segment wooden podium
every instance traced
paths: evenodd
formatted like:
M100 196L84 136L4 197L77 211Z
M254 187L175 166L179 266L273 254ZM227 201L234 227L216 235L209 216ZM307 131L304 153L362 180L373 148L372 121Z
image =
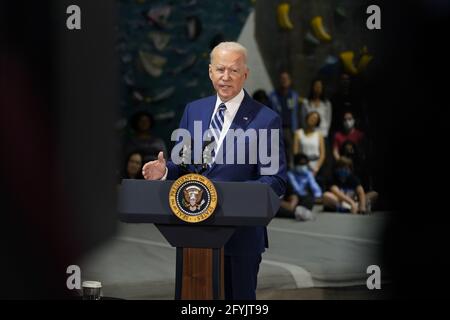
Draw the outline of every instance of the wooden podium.
M200 223L188 223L181 220L172 213L169 204L168 196L172 181L123 180L119 193L119 201L118 206L119 218L122 222L135 223L153 223L172 246L177 248L176 253L176 272L175 299L190 300L204 299L209 300L224 299L224 266L223 247L238 226L266 226L274 216L279 207L279 198L267 184L256 182L214 182L218 198L218 204L212 216Z

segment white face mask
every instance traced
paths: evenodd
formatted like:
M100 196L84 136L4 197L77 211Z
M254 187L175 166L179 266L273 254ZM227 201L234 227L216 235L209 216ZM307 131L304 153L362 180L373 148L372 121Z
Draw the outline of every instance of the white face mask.
M309 170L308 165L297 165L295 168L297 172L305 172Z
M344 120L344 128L348 130L352 129L353 128L355 123L354 119L346 119L348 120Z

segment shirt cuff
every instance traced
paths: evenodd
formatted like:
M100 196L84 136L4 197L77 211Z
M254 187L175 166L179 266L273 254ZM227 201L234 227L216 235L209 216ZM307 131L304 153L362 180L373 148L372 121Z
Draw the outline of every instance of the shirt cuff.
M166 166L165 171L165 173L161 179L159 180L164 181L167 179L168 172L168 168Z

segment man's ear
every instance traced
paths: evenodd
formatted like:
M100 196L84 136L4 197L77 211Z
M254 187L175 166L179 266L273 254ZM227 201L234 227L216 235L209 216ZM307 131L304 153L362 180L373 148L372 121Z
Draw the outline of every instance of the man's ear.
M209 64L209 68L208 71L210 80L212 80L212 66L213 65Z
M249 69L250 68L246 67L245 78L246 81L249 75Z

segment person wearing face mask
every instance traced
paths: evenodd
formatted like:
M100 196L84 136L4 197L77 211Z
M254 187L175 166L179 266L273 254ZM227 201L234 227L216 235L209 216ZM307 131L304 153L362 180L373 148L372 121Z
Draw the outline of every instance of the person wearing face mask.
M345 112L343 118L342 127L343 125L343 130L336 133L334 137L333 144L333 154L335 161L339 160L342 155L341 152L344 142L349 141L353 143L358 149L361 149L364 139L364 133L356 128L355 127L355 120L351 112Z
M298 198L294 213L296 220L303 221L313 220L314 216L312 210L315 198L320 198L322 195L322 191L315 179L313 174L308 165L308 157L304 154L301 153L294 156L294 170L288 171L288 183L292 186L293 194Z
M355 176L352 169L353 165L352 160L342 155L337 162L335 171L331 182L330 183L330 191L325 192L323 196L323 202L325 211L350 212L353 214L370 212L372 207L379 195L374 191L366 193L358 177Z

